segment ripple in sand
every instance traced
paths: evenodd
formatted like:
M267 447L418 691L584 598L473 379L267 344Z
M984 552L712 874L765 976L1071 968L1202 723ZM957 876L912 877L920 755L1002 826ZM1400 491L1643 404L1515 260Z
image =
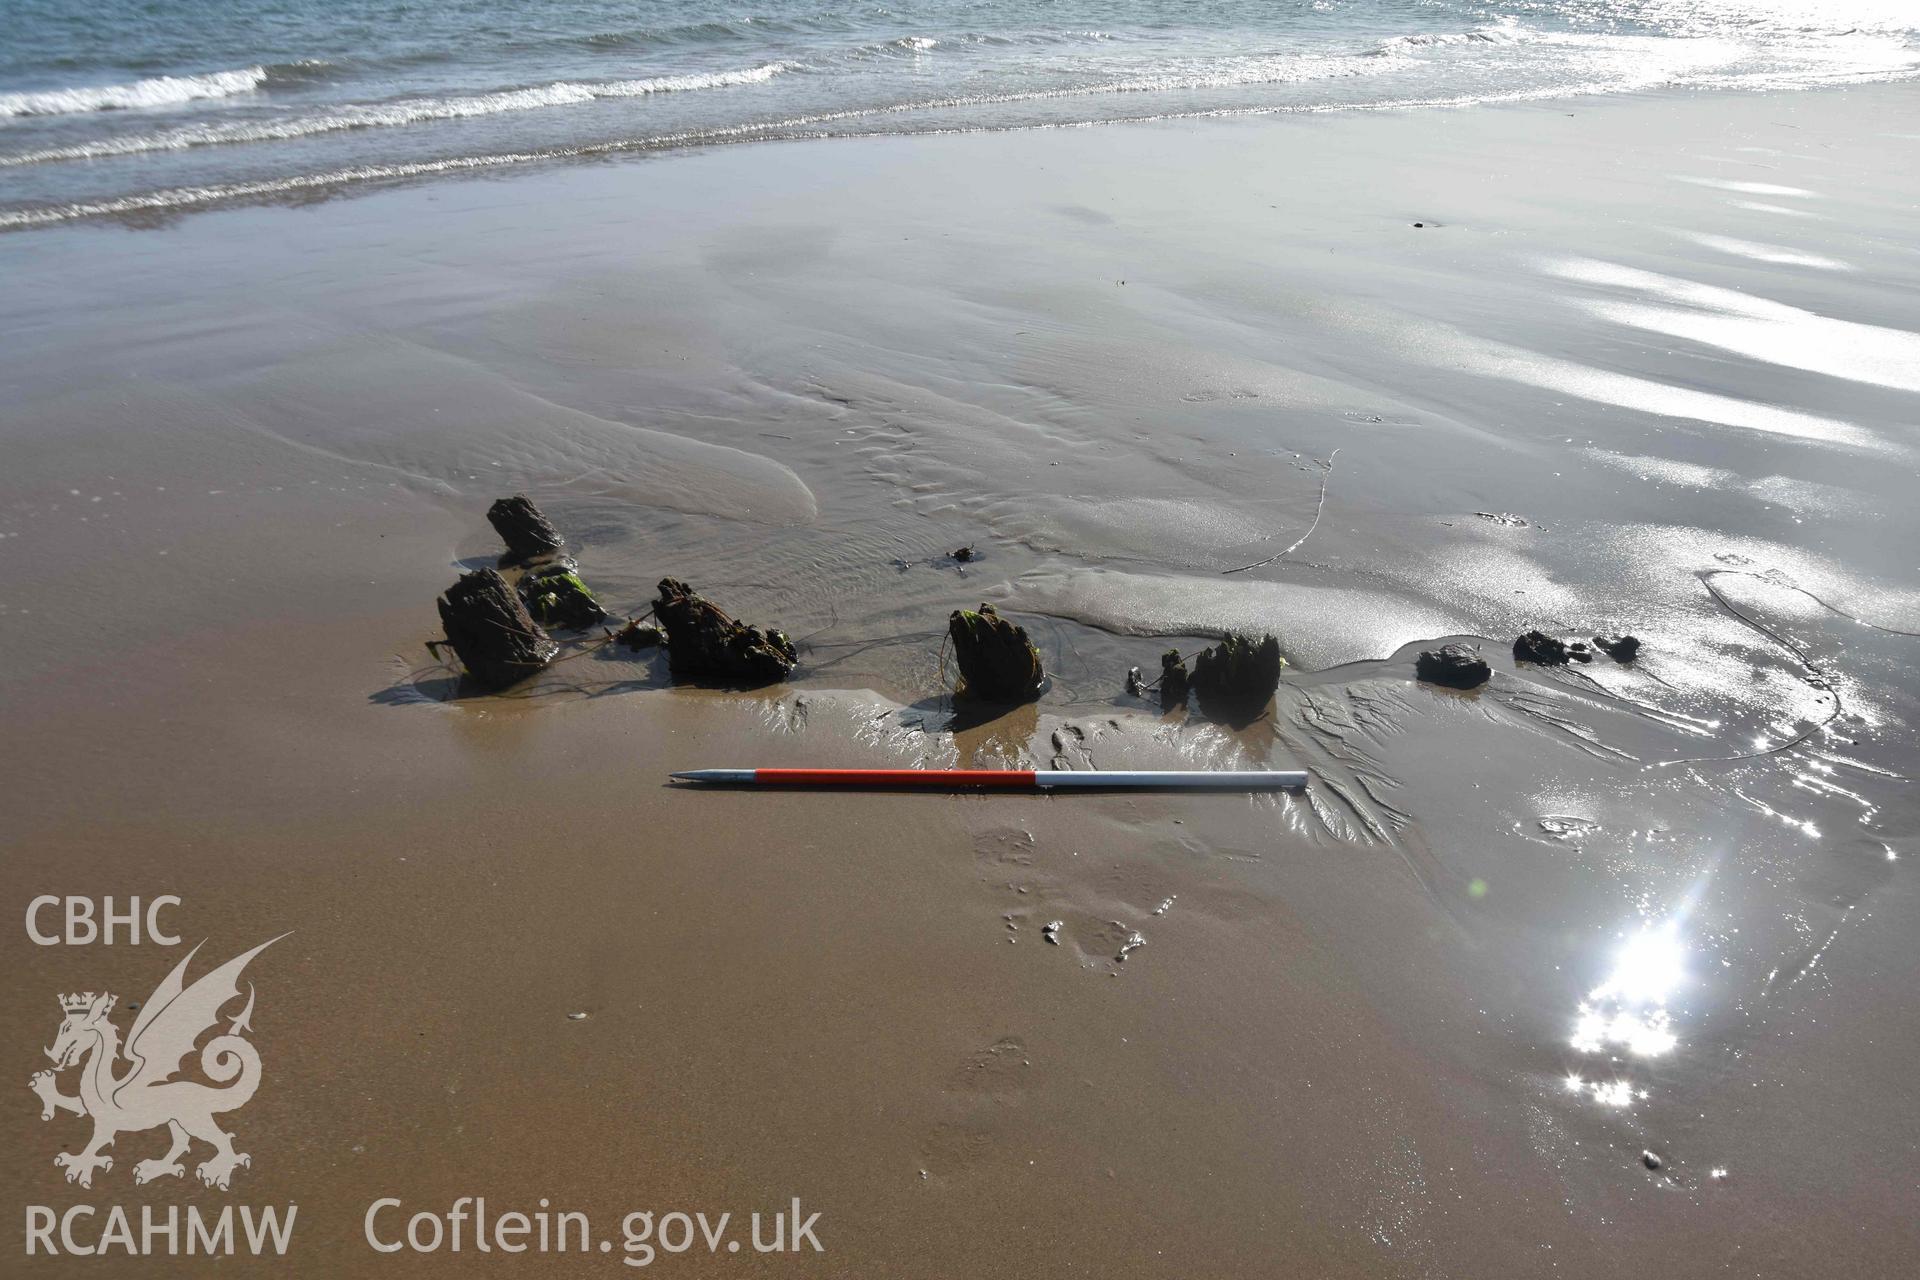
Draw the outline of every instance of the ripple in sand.
M1856 268L1842 260L1789 248L1701 232L1681 231L1675 233L1704 247L1726 254L1774 265L1803 266L1822 270L1851 271Z
M1679 176L1677 181L1741 194L1814 199L1820 198L1819 193L1803 188L1779 184L1705 177Z
M1884 449L1890 447L1876 434L1845 421L1588 366L1497 343L1460 337L1451 343L1435 340L1424 348L1440 364L1448 364L1573 397L1653 415L1861 448Z
M1581 303L1588 312L1608 321L1708 345L1771 364L1899 390L1920 391L1920 334L1820 315L1795 306L1733 290L1595 260L1575 258L1551 261L1542 266L1547 273L1573 282L1633 293L1633 303L1591 298Z
M1775 474L1749 479L1731 470L1663 457L1621 454L1598 448L1582 449L1583 457L1640 479L1673 486L1714 492L1743 491L1760 502L1770 503L1800 514L1834 515L1859 509L1868 496L1852 489Z
M347 342L313 355L278 363L226 389L226 402L250 424L296 447L397 472L443 492L501 492L522 489L610 495L673 510L788 525L810 523L818 514L814 495L791 469L763 455L587 414L531 394L482 366L400 341Z
M1042 501L1008 499L985 511L997 530L1040 550L1056 550L1079 554L1136 556L1171 564L1211 565L1214 553L1271 539L1282 516L1261 520L1215 501L1139 497L1103 499L1051 495Z
M1800 218L1819 218L1823 216L1808 210L1752 201L1733 201L1731 206L1746 210Z
M1179 636L1218 635L1228 629L1276 634L1291 662L1314 669L1382 656L1413 640L1461 632L1470 625L1467 618L1421 602L1374 592L1234 577L1159 576L1085 569L1026 574L1011 585L1009 599L1017 609L1073 620L1119 634Z
M1415 328L1391 323L1375 326L1374 331L1397 347L1398 354L1412 363L1510 381L1562 395L1657 416L1884 452L1894 447L1874 432L1842 420L1601 368L1478 337L1431 321Z

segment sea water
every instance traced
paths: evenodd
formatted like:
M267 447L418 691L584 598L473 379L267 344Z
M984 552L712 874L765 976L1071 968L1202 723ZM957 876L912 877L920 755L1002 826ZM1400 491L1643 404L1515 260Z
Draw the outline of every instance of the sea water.
M158 215L244 199L317 198L404 180L731 143L923 132L1059 127L1206 114L1415 108L1668 88L1788 88L1920 75L1920 6L1905 0L1552 0L1491 5L1445 0L1132 0L896 0L884 5L835 0L659 0L399 3L383 0L0 0L0 230L113 214Z

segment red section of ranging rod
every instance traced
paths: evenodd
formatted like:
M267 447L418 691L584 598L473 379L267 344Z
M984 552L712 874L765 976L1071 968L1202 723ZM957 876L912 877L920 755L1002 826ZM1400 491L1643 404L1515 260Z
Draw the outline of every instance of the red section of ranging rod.
M753 782L765 785L889 786L904 787L962 787L1008 789L1036 789L1035 773L1031 770L954 770L758 768L753 771Z

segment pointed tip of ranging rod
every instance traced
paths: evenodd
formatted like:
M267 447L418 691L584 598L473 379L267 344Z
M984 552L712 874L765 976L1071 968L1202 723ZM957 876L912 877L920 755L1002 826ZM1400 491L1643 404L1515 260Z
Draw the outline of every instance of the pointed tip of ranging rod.
M670 778L675 781L697 783L749 783L754 781L755 769L700 769L695 770L672 772Z

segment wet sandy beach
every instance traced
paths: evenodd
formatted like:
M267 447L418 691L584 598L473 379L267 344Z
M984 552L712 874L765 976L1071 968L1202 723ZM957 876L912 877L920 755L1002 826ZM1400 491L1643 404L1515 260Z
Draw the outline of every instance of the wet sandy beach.
M824 1254L660 1255L668 1272L835 1275L1902 1275L1916 1249L1916 902L1914 457L1920 350L1911 85L760 146L394 189L352 199L0 236L0 600L8 903L16 922L36 894L180 896L172 920L211 963L291 929L250 968L265 1084L232 1125L255 1160L225 1193L186 1179L135 1188L127 1170L165 1139L128 1134L89 1190L52 1166L84 1133L26 1091L70 989L142 999L179 957L163 947L44 948L7 929L0 1010L22 1087L1 1116L7 1205L299 1204L289 1257L222 1265L306 1275L613 1272L622 1255L380 1255L361 1234L370 1203L577 1208L611 1241L627 1211L817 1209ZM536 496L609 606L638 612L668 573L802 642L795 683L753 694L671 688L661 659L585 655L508 697L463 697L429 655L436 593L497 552L485 505L516 489ZM800 764L1311 768L1303 797L811 795L676 791L671 768ZM1274 631L1292 663L1269 717L1235 729L1126 697L1124 672L1234 627ZM945 613L989 600L1031 629L1054 680L1035 709L957 724L938 667ZM1641 660L1551 670L1513 663L1511 637L1533 626L1569 636L1633 631ZM1447 638L1479 644L1496 677L1472 695L1415 683L1413 655ZM143 1272L201 1275L204 1261L159 1258ZM33 1257L31 1275L113 1265Z

